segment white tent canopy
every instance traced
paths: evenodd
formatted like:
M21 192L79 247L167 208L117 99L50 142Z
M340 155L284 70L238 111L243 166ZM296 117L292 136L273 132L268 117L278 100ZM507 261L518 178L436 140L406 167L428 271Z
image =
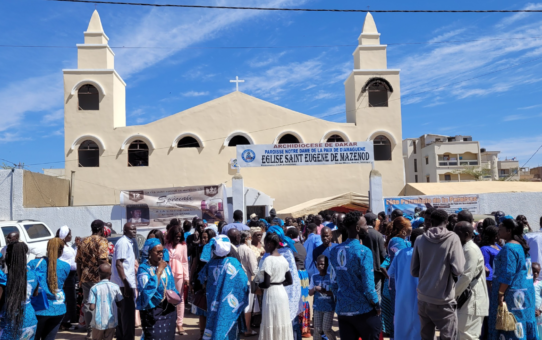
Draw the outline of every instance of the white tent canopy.
M352 210L366 210L369 206L369 200L368 196L353 192L350 192L342 194L323 198L318 198L278 211L277 214L280 218L293 217L295 218L304 216L310 214L316 214L321 211L337 207L343 207Z

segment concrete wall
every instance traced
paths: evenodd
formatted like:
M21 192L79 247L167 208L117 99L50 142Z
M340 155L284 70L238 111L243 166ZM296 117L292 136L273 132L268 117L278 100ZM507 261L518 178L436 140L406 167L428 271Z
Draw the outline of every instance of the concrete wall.
M90 224L93 220L98 219L112 223L115 230L120 231L126 220L125 211L123 207L110 205L98 206L64 207L25 208L23 204L24 200L24 187L25 178L31 180L26 171L20 170L0 170L0 220L9 220L32 219L41 221L47 224L51 229L54 232L63 225L67 225L71 228L73 236L86 236L90 235ZM35 176L40 174L33 173Z
M69 197L70 183L68 180L54 177L29 171L24 171L23 188L23 206L28 208L51 207L64 207L69 205Z
M511 192L509 193L490 193L480 194L480 212L484 214L489 214L494 211L500 210L514 217L521 214L526 216L533 230L540 230L539 221L542 214L542 192Z
M0 220L12 220L31 219L41 221L48 225L54 233L62 226L66 225L71 228L73 236L86 236L90 235L90 223L96 219L100 219L106 222L111 222L114 230L121 233L122 227L127 220L125 208L117 205L88 206L60 207L26 208L23 205L25 180L30 179L27 175L27 171L19 170L0 170ZM266 206L266 215L273 206L274 199L262 192L252 188L245 187L245 198L247 206ZM152 228L140 228L140 233L146 235L147 231ZM231 197L231 188L226 188L228 193L228 197ZM231 203L229 207L231 210Z

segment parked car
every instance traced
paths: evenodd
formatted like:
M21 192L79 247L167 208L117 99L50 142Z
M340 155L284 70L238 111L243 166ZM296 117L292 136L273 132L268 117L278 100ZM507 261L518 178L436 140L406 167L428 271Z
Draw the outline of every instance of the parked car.
M29 248L28 262L32 260L36 257L35 254L40 253L46 253L48 241L55 236L49 227L43 222L32 220L19 220L17 221L0 221L0 228L2 232L2 237L0 237L0 246L2 247L6 246L6 239L7 235L13 232L19 233L19 240L26 243Z

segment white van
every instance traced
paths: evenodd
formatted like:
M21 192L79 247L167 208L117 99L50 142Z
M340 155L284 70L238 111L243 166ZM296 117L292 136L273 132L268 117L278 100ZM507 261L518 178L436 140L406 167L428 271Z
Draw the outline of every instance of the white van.
M19 233L19 240L26 243L29 248L28 262L34 259L37 252L46 253L47 245L48 241L55 236L49 227L43 222L32 220L19 220L17 221L0 221L0 228L1 232L0 239L0 246L3 248L6 244L6 236L13 232Z

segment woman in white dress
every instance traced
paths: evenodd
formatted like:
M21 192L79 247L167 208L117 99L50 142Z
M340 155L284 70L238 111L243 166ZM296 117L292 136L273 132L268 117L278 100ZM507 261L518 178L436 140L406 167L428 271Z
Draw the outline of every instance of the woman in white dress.
M293 335L292 322L289 315L289 301L288 296L284 287L292 284L293 282L288 263L284 257L278 253L278 247L281 239L276 233L268 233L265 238L264 242L266 252L270 254L264 261L259 276L260 280L259 287L264 290L262 309L262 322L260 328L260 333L259 340L293 340Z

